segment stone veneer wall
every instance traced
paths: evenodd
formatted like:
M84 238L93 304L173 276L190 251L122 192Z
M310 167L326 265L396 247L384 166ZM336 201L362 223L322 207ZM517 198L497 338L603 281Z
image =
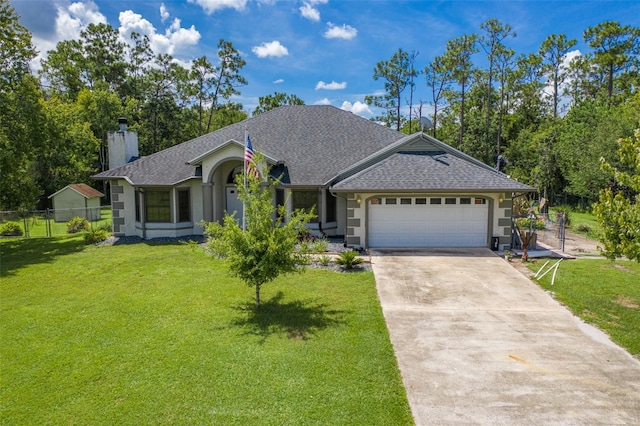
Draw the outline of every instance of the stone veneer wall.
M113 236L124 236L126 231L125 224L125 217L124 202L122 199L124 195L124 187L113 181L110 184L112 212L112 220Z
M513 201L510 194L502 194L503 201L499 203L498 207L502 213L498 219L498 227L503 230L499 238L499 246L501 250L509 250L511 243L512 221L511 217L512 213Z
M361 220L360 218L362 214L361 208L361 203L358 202L354 193L347 193L347 204L346 209L347 213L346 240L347 245L353 247L362 245L361 237L357 235L356 228L359 230L361 226Z

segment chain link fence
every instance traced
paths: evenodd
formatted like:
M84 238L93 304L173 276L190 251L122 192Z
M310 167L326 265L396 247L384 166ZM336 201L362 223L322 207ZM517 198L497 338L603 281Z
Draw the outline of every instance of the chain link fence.
M540 249L538 242L543 241L546 246L563 251L565 250L566 226L566 214L562 213L552 216L546 213L534 215L517 215L512 217L512 248L522 249L522 240L520 234L517 230L519 229L524 237L532 234L528 247L529 250Z
M21 232L16 231L13 235L4 235L7 236L29 238L54 237L68 234L67 222L77 217L86 219L91 230L102 228L110 231L112 226L111 217L111 206L102 206L100 207L93 207L66 209L54 209L23 211L0 211L0 230L15 229L19 227ZM11 224L10 228L7 224Z

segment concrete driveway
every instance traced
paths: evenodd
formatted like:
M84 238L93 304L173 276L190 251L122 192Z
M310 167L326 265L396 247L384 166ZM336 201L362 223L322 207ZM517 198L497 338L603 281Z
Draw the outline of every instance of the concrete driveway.
M371 259L380 299L416 425L475 424L542 425L640 424L640 363L596 330L583 324L542 290L488 249L440 249L412 251L373 251Z

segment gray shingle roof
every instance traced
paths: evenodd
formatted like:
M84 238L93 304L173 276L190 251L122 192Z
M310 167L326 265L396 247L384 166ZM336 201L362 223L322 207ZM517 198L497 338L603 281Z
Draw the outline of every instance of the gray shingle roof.
M408 191L532 191L536 189L510 179L504 174L493 170L487 166L475 164L453 153L440 150L428 151L399 151L334 185L334 189L340 191L387 191L391 192Z
M245 129L249 132L255 152L262 152L280 161L285 161L292 185L322 185L331 180L341 171L405 136L400 133L353 114L332 106L286 106L275 109L140 159L115 169L109 170L96 175L96 179L125 178L135 185L172 185L196 177L196 167L185 163L231 140L243 142Z
M285 173L288 184L296 186L321 186L333 181L341 180L333 188L339 191L365 190L370 191L533 191L533 188L510 179L505 175L453 148L424 134L406 135L332 106L286 106L275 109L140 159L120 167L93 176L98 179L125 178L135 185L173 185L194 178L200 178L196 173L196 164L187 163L231 141L244 144L245 128L250 134L254 150L285 164L278 174Z

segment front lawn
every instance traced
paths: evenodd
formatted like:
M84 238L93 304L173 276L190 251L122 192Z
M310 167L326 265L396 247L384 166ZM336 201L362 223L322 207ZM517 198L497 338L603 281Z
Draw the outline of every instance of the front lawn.
M585 321L595 325L609 334L612 340L624 348L636 357L640 357L640 284L640 263L620 260L613 262L606 260L582 259L561 262L554 285L551 286L551 273L547 274L542 280L538 280L541 286L552 293L554 297ZM536 263L532 262L531 269L537 271L543 263L539 261Z
M372 272L343 274L311 269L300 275L284 277L263 287L263 306L258 312L254 308L253 290L227 275L225 267L197 246L136 244L107 247L84 247L81 237L0 241L2 292L0 316L1 361L0 424L222 424L226 425L383 424L393 425L412 424L411 415L376 293Z

